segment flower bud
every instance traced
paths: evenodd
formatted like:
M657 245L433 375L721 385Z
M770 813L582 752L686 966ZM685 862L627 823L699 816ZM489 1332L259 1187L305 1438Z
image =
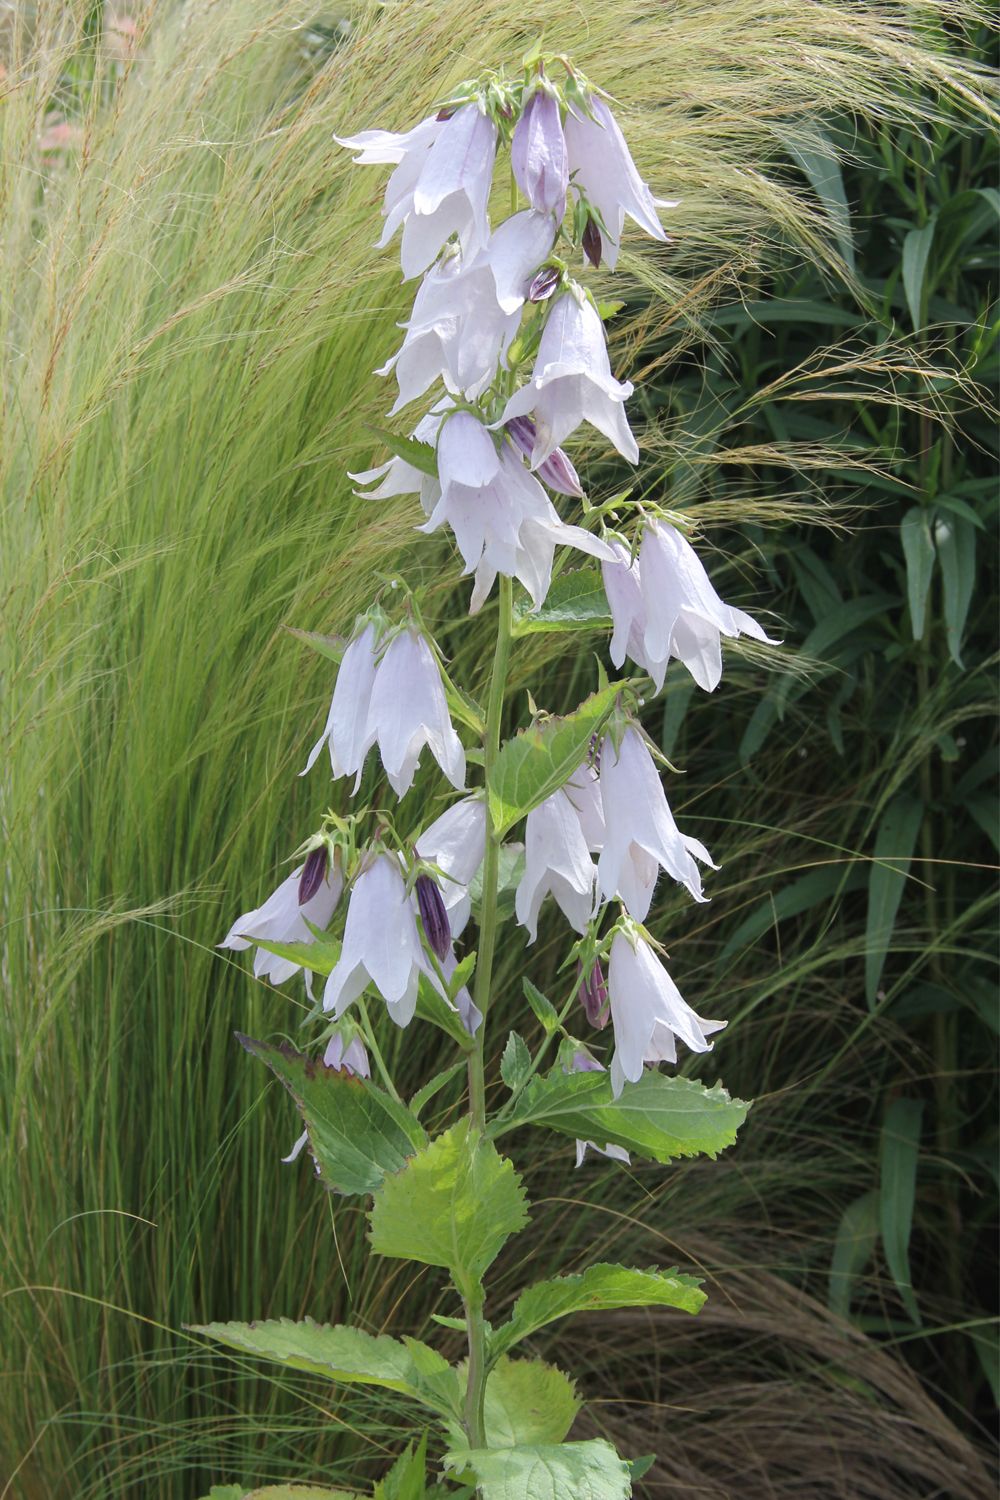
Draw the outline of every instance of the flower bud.
M549 298L559 285L561 274L558 268L553 266L544 266L537 272L528 289L528 300L534 303L539 303Z
M451 928L447 910L439 887L431 877L421 874L416 879L416 894L425 936L430 947L440 961L444 961L451 948Z
M298 886L298 903L300 907L306 905L319 891L327 874L329 859L328 846L324 843L310 851L303 866Z
M609 998L602 967L599 960L595 961L588 975L584 975L582 964L578 963L578 973L580 980L578 995L590 1023L601 1030L609 1023Z
M538 467L537 472L540 478L557 493L576 498L582 497L583 492L578 475L572 463L561 448L556 448ZM509 419L505 425L505 429L521 452L530 460L536 437L536 426L530 417L516 416Z
M595 269L600 268L603 248L600 230L595 219L590 217L583 232L582 239L582 247L585 255Z

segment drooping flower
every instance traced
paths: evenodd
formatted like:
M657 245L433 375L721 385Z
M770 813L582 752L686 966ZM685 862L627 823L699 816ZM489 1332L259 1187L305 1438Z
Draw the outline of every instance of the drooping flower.
M496 127L474 102L459 107L446 121L431 116L404 134L370 130L337 142L360 153L355 159L358 164L391 163L397 164L387 186L383 210L386 222L378 248L383 248L402 225L401 260L405 280L426 270L450 236L456 233L466 255L472 255L487 242L489 231L487 211L496 147Z
M518 922L527 929L530 943L536 941L538 914L544 897L550 892L575 931L583 933L594 912L595 867L575 809L566 793L560 788L529 813L526 821L524 873L515 893L515 910Z
M635 1082L642 1076L644 1062L676 1061L676 1039L680 1039L695 1053L712 1049L708 1037L727 1023L700 1018L683 999L666 970L640 933L618 930L612 940L608 978L615 1050L611 1065L612 1092L617 1099L626 1081Z
M543 84L539 84L525 105L514 131L511 146L511 165L516 182L534 210L553 216L560 223L565 213L569 173L567 149L560 117L559 101Z
M630 1164L630 1155L626 1149L614 1143L607 1143L602 1147L592 1141L578 1138L576 1142L576 1158L575 1165L578 1169L583 1164L588 1148L603 1156ZM567 1072L602 1072L606 1071L603 1065L582 1049L574 1052Z
M316 891L301 905L299 898L299 885L305 866L300 866L275 889L261 907L243 914L234 923L219 947L237 951L245 950L258 941L282 944L315 942L315 937L308 924L320 929L327 928L342 892L343 882L339 864L328 867ZM302 965L258 947L254 957L253 970L255 977L281 984L298 972Z
M531 461L536 470L585 419L604 435L632 463L638 462L639 449L625 417L624 404L634 389L630 382L618 382L612 375L600 316L593 304L575 284L554 301L544 328L530 381L512 394L504 411L502 421L533 414L537 430Z
M687 888L695 901L705 901L696 859L716 869L707 850L699 840L681 833L675 823L651 755L637 727L627 726L617 748L611 735L605 736L601 751L600 789L605 827L604 845L598 863L598 886L605 900L617 896L634 919L641 922L648 912L660 866Z
M437 449L441 498L423 529L431 533L447 522L452 530L467 573L477 574L471 603L473 613L483 604L498 573L519 578L537 609L544 602L551 576L555 545L569 545L597 557L612 556L607 545L583 529L562 522L543 489L518 456L510 442L501 441L499 449L489 431L472 414L460 411L449 417L442 426Z
M571 104L565 122L565 135L572 185L578 196L582 193L599 214L605 228L601 236L603 253L610 269L614 270L618 257L625 215L630 217L650 236L661 241L667 240L656 209L677 207L677 200L656 200L639 175L621 131L606 103L591 93L585 107Z
M405 629L393 637L378 664L372 689L366 733L375 737L386 774L397 796L401 798L412 785L422 749L426 744L446 777L457 790L465 787L465 752L450 720L440 669L425 639L416 630Z
M486 836L486 806L481 797L468 797L454 803L420 834L414 847L418 856L438 866L446 877L441 886L441 895L448 915L452 938L458 938L467 924L471 909L469 886L483 862Z
M359 1035L350 1026L346 1045L342 1028L337 1030L330 1037L323 1055L323 1065L346 1073L351 1076L370 1077L370 1063L365 1046ZM281 1159L283 1163L294 1162L308 1142L308 1132L304 1131L297 1139L288 1155Z
M315 763L324 745L328 745L333 777L356 774L355 791L359 783L365 759L376 738L368 721L375 676L379 634L375 624L369 619L347 647L340 663L330 707L323 732L311 750L305 768L299 775L305 775Z
M351 890L340 958L326 980L322 1005L339 1019L370 983L374 985L384 1000L392 1018L399 1026L407 1026L415 1010L420 974L424 974L440 989L423 951L412 902L407 894L401 864L396 855L383 852L376 855L356 878Z

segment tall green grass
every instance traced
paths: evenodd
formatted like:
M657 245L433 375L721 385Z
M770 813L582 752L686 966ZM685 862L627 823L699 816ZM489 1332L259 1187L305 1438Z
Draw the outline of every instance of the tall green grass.
M258 986L212 949L236 912L265 892L330 792L295 780L330 681L282 627L341 628L370 594L373 574L409 561L413 512L355 501L344 472L368 461L385 395L369 372L392 349L405 299L389 255L375 255L378 186L332 143L332 131L412 122L459 77L522 51L542 29L624 102L630 139L656 188L682 198L672 248L626 264L627 307L616 328L618 363L681 404L648 407L650 454L640 483L686 485L728 556L727 591L754 605L782 577L774 525L824 513L809 475L831 472L831 436L731 431L708 452L683 392L729 353L717 306L760 291L769 267L795 260L848 287L840 209L796 168L819 117L863 118L914 131L976 114L980 76L955 58L972 6L926 6L918 31L907 4L737 0L535 6L402 3L353 11L349 35L304 4L206 0L141 12L134 52L123 60L91 5L38 4L4 17L0 173L3 387L0 677L3 684L3 1164L0 1179L0 1438L6 1497L193 1496L208 1478L351 1476L393 1448L392 1413L363 1404L329 1408L307 1381L266 1382L204 1354L177 1333L183 1321L274 1313L422 1322L435 1301L429 1277L410 1287L365 1258L360 1215L319 1198L307 1174L278 1164L294 1123L234 1046L230 1032L292 1030L296 999ZM591 1202L586 1231L619 1254L697 1259L717 1283L705 1335L618 1324L593 1337L590 1418L665 1451L659 1484L725 1488L750 1453L760 1472L742 1493L783 1493L766 1460L787 1465L786 1492L918 1494L919 1469L971 1496L984 1483L972 1445L901 1364L809 1299L828 1271L831 1226L866 1181L886 1071L870 1065L905 1046L891 1013L863 1022L838 978L865 944L857 923L818 929L808 909L789 964L739 934L743 915L782 889L819 837L827 860L837 791L802 785L796 740L771 736L739 774L733 727L758 704L766 679L748 657L724 699L693 705L668 692L665 730L688 764L689 818L713 822L727 870L708 919L663 896L678 966L734 1021L718 1062L731 1086L764 1096L742 1151L712 1172L578 1176L569 1191ZM475 668L481 642L444 551L422 574L450 650ZM779 1413L794 1399L803 1442L768 1445L753 1412ZM415 1029L393 1039L405 1077L426 1076L433 1042ZM908 361L920 410L941 363L927 346ZM551 707L561 707L588 670L582 661L547 675ZM564 1157L534 1164L551 1201L567 1195ZM875 357L856 347L840 360L881 382ZM546 1237L535 1251L572 1259L577 1242ZM832 842L863 850L863 819ZM709 463L727 478L708 493L696 478ZM809 723L810 700L792 698L792 722ZM559 959L553 926L538 971ZM48 135L59 116L71 127L66 145ZM706 1420L714 1458L697 1457ZM753 399L753 353L741 375ZM841 459L854 485L858 453Z

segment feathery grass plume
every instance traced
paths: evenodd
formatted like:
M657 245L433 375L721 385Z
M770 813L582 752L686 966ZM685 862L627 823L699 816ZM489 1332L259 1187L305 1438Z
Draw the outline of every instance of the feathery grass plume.
M352 497L345 470L365 466L377 444L365 426L382 407L368 375L392 351L405 294L370 248L373 186L332 143L332 131L414 119L451 82L496 56L516 57L541 29L635 104L627 126L645 176L681 200L668 252L622 257L642 302L621 321L619 365L641 364L648 344L667 337L674 360L696 339L708 309L779 255L808 257L843 275L835 223L788 163L796 139L829 112L914 125L979 107L980 74L947 45L978 12L962 0L922 7L851 0L690 0L654 7L635 0L535 6L529 34L518 6L414 0L323 17L298 0L194 0L101 11L86 0L47 1L0 17L0 207L3 436L0 440L4 880L2 1110L0 1365L12 1375L0 1402L0 1440L11 1493L28 1499L190 1493L192 1455L220 1474L288 1472L288 1424L301 1420L301 1382L241 1382L189 1361L166 1330L203 1315L255 1316L265 1303L296 1313L348 1303L375 1330L405 1288L364 1268L360 1230L333 1238L322 1204L277 1185L271 1142L288 1117L234 1058L226 1019L248 1032L291 1027L287 997L252 988L212 950L254 871L277 873L315 811L294 777L328 690L328 673L300 654L280 626L344 629L368 593L371 574L408 546L415 510L370 508ZM294 1450L313 1477L341 1478L361 1452L392 1443L392 1432L346 1406L332 1433L328 1411ZM475 661L480 636L462 619L448 641ZM452 611L427 567L429 609Z

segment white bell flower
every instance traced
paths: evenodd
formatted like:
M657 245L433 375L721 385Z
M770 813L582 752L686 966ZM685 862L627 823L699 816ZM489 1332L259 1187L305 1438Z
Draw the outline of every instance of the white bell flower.
M447 878L441 883L441 894L449 919L452 937L459 937L467 924L471 910L470 884L482 865L485 852L486 830L486 806L481 797L472 796L455 802L419 835L414 848L418 856L437 865Z
M367 1051L360 1037L355 1032L346 1044L342 1034L338 1029L329 1039L323 1058L323 1066L345 1072L349 1075L370 1078L371 1072ZM304 1131L297 1139L288 1155L280 1159L284 1163L294 1162L308 1142L308 1132Z
M677 207L677 200L656 200L639 175L621 131L606 104L597 95L589 95L589 111L570 105L564 129L572 186L579 196L581 192L600 215L604 227L601 231L603 255L612 271L616 266L626 213L650 236L660 241L667 240L656 209Z
M404 630L392 638L377 668L371 696L368 731L374 733L385 771L397 797L403 797L412 784L422 749L426 744L443 772L456 790L465 786L465 752L451 722L440 669L424 637L414 630Z
M338 863L332 863L316 892L304 905L299 905L299 884L304 866L300 867L284 880L258 909L247 912L238 918L219 947L242 952L259 940L282 944L315 942L315 937L307 923L321 929L327 927L342 893L343 881ZM254 957L253 970L255 977L280 985L299 971L302 965L258 947Z
M420 974L424 974L439 988L425 955L418 932L413 902L407 894L401 863L396 855L380 852L356 878L351 890L340 958L326 980L322 1005L339 1019L370 983L375 986L387 1006L390 1016L399 1026L407 1026L415 1010Z
M367 753L375 742L375 733L368 721L375 677L379 634L370 620L347 647L341 660L324 731L311 750L305 768L298 774L305 775L312 768L324 746L328 745L333 778L356 774L356 792Z
M544 897L550 893L574 930L582 934L594 914L596 869L576 810L567 792L560 788L529 813L526 820L524 873L515 893L516 920L528 931L530 944L536 940L538 914Z
M685 1001L654 952L638 932L617 931L611 943L608 982L615 1048L611 1066L613 1096L620 1097L625 1081L638 1082L645 1062L676 1061L676 1039L682 1040L694 1053L712 1050L707 1038L727 1023L700 1018Z
M531 462L535 469L585 420L596 428L632 463L638 462L639 450L624 413L624 404L634 389L631 382L619 382L612 376L601 319L592 302L575 286L555 300L540 339L538 352L530 381L510 397L501 420L534 414L537 432Z
M514 130L511 146L511 165L517 184L535 210L553 216L554 220L561 222L565 213L569 174L567 147L561 122L559 100L541 82L528 100Z
M696 901L705 901L696 859L716 869L706 848L695 838L681 834L673 818L656 767L640 732L631 726L624 730L618 750L609 734L604 740L601 753L600 788L606 835L598 864L598 886L607 901L618 895L631 917L640 922L647 915L660 866L685 887Z

